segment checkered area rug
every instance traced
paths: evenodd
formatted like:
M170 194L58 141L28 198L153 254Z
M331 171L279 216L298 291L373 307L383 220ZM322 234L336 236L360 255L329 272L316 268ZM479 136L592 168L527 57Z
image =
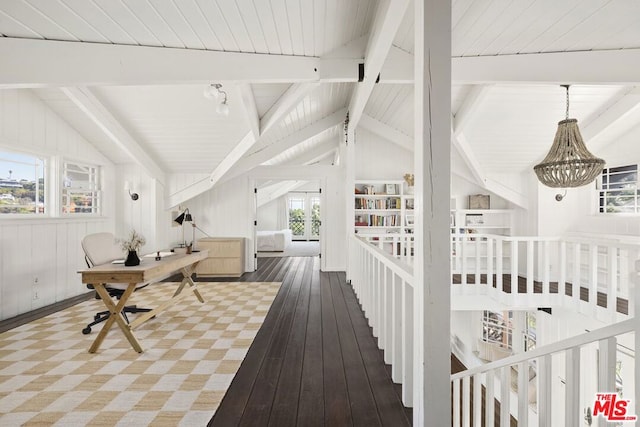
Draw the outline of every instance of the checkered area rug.
M146 352L140 354L133 350L117 325L113 326L97 353L89 355L88 350L102 325L96 325L91 335L82 335L81 330L104 305L98 300L91 300L17 328L0 334L0 426L72 426L101 425L205 426L212 417L247 352L279 289L280 282L202 282L197 285L206 302L202 304L192 294L133 331ZM159 283L135 293L129 301L139 306L152 308L169 299L177 287L177 283Z

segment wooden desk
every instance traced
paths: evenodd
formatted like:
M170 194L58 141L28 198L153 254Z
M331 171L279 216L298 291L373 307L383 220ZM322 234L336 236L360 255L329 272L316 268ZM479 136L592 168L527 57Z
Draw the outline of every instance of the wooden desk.
M82 283L92 284L111 314L88 351L95 354L115 321L118 325L134 349L139 353L143 352L142 347L133 333L133 329L156 315L163 310L181 300L190 293L181 293L187 283L200 302L205 302L191 278L197 264L208 256L207 250L190 254L174 254L156 262L154 258L141 258L141 265L129 267L119 264L105 264L79 271L82 276ZM139 314L134 321L128 323L122 314L122 310L138 284L149 283L159 280L177 272L182 272L183 278L172 298L149 312ZM123 283L128 285L117 304L108 293L103 283Z

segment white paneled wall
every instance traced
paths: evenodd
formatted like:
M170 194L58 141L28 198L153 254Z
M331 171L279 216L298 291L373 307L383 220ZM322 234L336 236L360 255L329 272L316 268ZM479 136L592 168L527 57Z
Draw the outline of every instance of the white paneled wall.
M103 166L104 212L102 218L66 218L12 219L0 218L0 319L5 319L86 292L85 286L81 284L77 271L85 266L80 241L85 234L97 231L114 231L114 169L112 164L86 141L72 128L51 110L31 90L0 90L0 144L1 148L27 151L46 156L58 156Z

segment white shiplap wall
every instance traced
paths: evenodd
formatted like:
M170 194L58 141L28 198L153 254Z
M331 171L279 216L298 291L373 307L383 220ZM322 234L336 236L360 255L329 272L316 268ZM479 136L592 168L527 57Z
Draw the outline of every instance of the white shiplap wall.
M114 231L114 205L113 200L114 174L113 165L49 108L30 90L0 90L0 147L7 149L17 149L49 156L59 155L74 160L102 165L104 174L104 216L96 219L78 218L0 219L0 319L5 319L86 292L85 286L81 284L77 271L85 266L80 241L85 234L98 231ZM36 277L39 284L33 285ZM39 298L33 299L36 292Z

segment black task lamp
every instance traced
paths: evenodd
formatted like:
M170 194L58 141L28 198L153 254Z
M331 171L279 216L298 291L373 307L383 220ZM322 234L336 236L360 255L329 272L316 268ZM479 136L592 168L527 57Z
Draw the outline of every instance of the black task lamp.
M208 237L212 237L208 233L204 232L201 228L199 228L193 220L193 218L189 211L188 207L187 209L176 218L173 221L181 225L185 222L190 222L193 228L192 243L192 252L196 251L195 244L196 246L195 233L196 228L201 232ZM184 239L184 226L183 228L183 241L186 247L186 242Z
M184 229L183 222L192 222L192 217L190 213L188 207L187 209L174 219L174 221L182 226L183 242L183 243L186 248L186 241L184 235Z

